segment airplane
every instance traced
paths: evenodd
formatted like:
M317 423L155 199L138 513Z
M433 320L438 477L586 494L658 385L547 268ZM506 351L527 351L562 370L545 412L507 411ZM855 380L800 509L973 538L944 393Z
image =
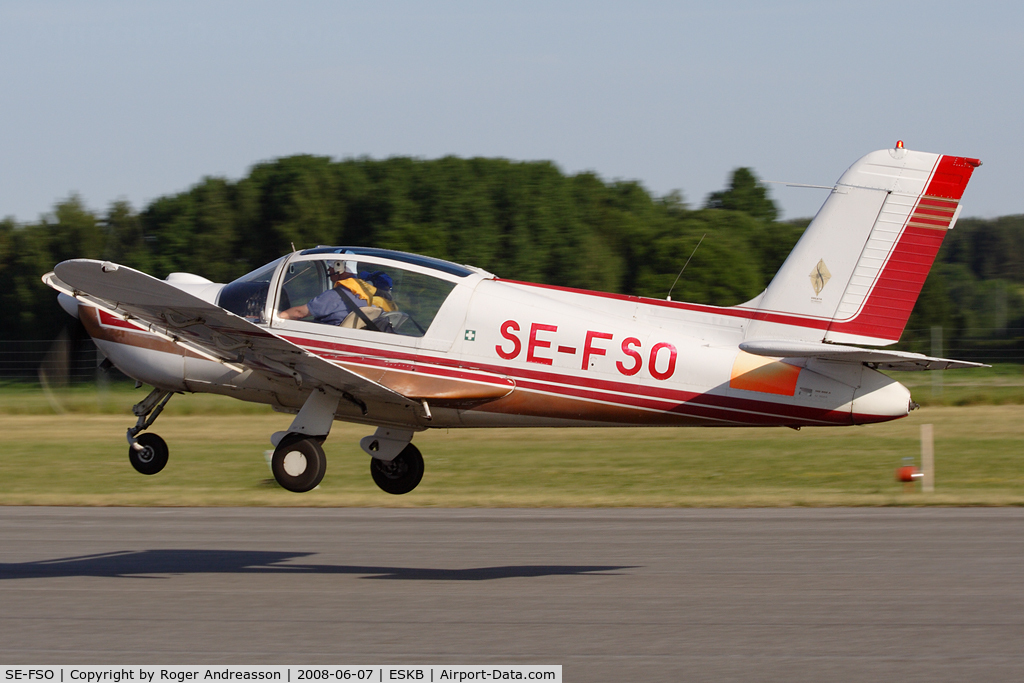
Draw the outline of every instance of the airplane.
M598 292L505 279L475 267L383 248L322 246L294 251L225 285L192 274L172 273L164 281L108 260L65 260L43 277L67 312L79 318L108 361L152 392L132 408L137 423L127 431L130 463L142 474L154 475L168 464L166 441L148 431L174 393L216 393L263 404L295 416L287 431L273 433L271 467L276 482L289 491L306 492L318 486L327 470L323 445L335 420L360 423L376 430L359 441L370 460L372 480L387 494L405 494L417 487L425 464L412 436L429 428L632 426L785 426L863 425L903 418L916 407L907 388L881 371L978 367L982 364L883 349L898 341L944 237L957 221L962 196L979 159L911 151L900 144L863 156L844 173L766 290L745 304L724 307Z

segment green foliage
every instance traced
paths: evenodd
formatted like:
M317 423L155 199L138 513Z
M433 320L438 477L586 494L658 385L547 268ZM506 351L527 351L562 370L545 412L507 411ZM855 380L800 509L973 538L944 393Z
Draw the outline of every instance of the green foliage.
M767 194L767 189L760 183L749 167L736 168L731 177L729 189L713 193L709 196L705 206L712 209L723 209L742 212L759 219L770 222L776 220L778 214L777 209Z
M995 360L1020 360L1024 342L1024 214L993 219L961 219L947 235L908 324L900 347L926 353L931 352L931 327L940 325L943 330L943 351L945 355L988 362Z
M941 261L966 265L975 278L986 280L997 278L1024 284L1024 215L1013 215L990 220L976 219L961 219L946 237L940 257Z
M102 223L106 234L106 241L103 255L104 259L117 261L125 265L144 271L151 271L150 254L145 242L145 235L142 221L126 201L117 201L111 205Z
M567 176L550 162L518 162L502 159L444 157L433 161L408 158L335 160L302 154L258 164L239 182L207 177L185 192L158 198L137 213L125 202L114 202L103 215L89 211L75 195L57 204L52 215L35 224L19 225L9 220L0 225L0 297L5 307L0 317L11 338L51 338L67 322L38 277L62 260L76 257L105 258L162 277L177 271L192 272L223 283L293 250L328 244L375 246L416 252L482 267L503 277L580 288L664 297L701 235L708 235L676 287L674 298L728 306L749 299L763 289L804 227L775 223L776 208L749 169L737 169L730 188L708 202L724 210L690 210L678 191L657 199L635 181L606 182L591 172Z
M765 286L772 274L763 274L749 238L763 227L759 221L741 213L705 210L694 212L664 224L661 231L653 239L647 260L639 269L636 294L665 299L673 282L679 277L672 294L673 299L720 305L737 304L756 296ZM692 257L681 277L678 273L692 253Z

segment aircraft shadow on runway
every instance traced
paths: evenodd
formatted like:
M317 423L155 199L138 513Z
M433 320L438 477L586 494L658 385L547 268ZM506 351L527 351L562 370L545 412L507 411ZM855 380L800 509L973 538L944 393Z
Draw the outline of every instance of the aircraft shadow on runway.
M166 549L162 550L126 551L21 563L0 563L0 580L30 578L82 577L89 576L115 578L165 578L169 575L208 573L254 574L350 574L369 579L436 581L476 581L509 578L604 574L632 568L627 566L581 565L524 565L447 569L316 564L289 564L289 560L308 557L317 553L254 551Z

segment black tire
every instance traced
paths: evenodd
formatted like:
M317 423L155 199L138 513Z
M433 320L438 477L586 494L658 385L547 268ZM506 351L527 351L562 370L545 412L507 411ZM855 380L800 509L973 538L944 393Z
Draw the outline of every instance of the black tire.
M306 492L316 487L324 477L326 470L326 456L317 438L300 435L289 435L282 440L272 456L271 467L274 478L283 488L296 493Z
M144 475L153 475L159 472L166 466L169 456L169 450L165 440L153 433L144 433L136 437L136 441L142 448L138 450L130 445L129 450L129 459L135 470Z
M399 495L412 491L420 482L424 473L424 462L421 454L417 447L410 443L403 450L400 454L390 461L386 461L371 457L371 474L374 481L382 490L390 494Z

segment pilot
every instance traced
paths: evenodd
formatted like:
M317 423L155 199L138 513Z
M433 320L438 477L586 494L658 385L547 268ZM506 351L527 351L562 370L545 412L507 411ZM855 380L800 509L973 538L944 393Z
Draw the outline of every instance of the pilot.
M351 312L359 308L370 305L368 299L356 293L353 289L343 285L344 280L356 277L352 273L347 271L343 260L328 261L328 275L333 287L315 297L305 304L287 309L277 314L281 319L300 320L312 315L314 322L339 326Z

